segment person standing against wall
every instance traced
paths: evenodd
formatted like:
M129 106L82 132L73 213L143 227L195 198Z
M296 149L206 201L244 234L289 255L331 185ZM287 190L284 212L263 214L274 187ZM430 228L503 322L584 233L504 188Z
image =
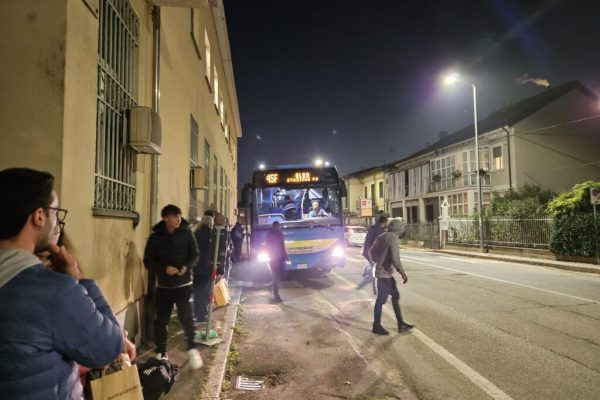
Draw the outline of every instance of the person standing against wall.
M157 275L155 333L155 339L157 358L167 359L167 345L168 325L174 305L176 305L179 320L183 327L187 340L189 362L192 369L201 368L203 364L200 354L195 347L193 317L190 301L192 290L192 268L197 264L199 253L195 238L189 229L187 221L181 217L181 209L175 205L169 204L161 210L162 220L153 227L153 232L148 239L144 254L144 263L146 268L155 270Z

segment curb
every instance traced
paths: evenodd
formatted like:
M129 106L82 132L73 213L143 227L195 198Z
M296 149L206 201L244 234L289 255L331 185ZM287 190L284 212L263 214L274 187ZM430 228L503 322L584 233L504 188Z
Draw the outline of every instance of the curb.
M523 258L519 258L507 256L497 256L488 254L483 254L467 252L460 252L444 250L434 250L435 252L475 258L488 259L498 261L521 263L538 266L542 266L578 272L583 272L587 273L600 274L600 268L596 267L581 265L575 265L567 263L555 262L535 259Z
M224 344L220 344L216 349L214 356L214 361L211 365L208 375L208 377L201 399L219 400L221 396L222 385L225 377L225 372L227 361L227 356L232 342L233 334L233 328L235 324L235 320L239 306L242 291L241 287L231 288L233 292L230 305L225 316L222 337L224 340Z

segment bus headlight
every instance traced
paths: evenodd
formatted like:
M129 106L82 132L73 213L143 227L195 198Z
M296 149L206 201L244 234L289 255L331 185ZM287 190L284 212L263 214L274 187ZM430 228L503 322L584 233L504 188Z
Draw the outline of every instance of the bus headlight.
M258 254L258 260L261 262L270 262L271 260L269 254L265 251L260 251Z
M335 246L332 251L332 257L336 257L336 258L345 256L344 255L344 248L341 246Z

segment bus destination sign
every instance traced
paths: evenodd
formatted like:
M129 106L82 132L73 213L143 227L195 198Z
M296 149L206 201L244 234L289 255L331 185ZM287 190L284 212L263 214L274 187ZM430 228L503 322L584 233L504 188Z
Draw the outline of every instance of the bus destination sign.
M294 185L299 184L320 182L321 178L316 174L312 171L306 170L297 170L293 171L269 172L264 175L264 186L275 186L282 183Z

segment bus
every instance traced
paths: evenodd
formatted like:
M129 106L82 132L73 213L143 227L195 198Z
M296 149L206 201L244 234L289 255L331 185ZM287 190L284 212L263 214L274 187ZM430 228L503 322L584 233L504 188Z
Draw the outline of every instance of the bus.
M306 270L313 270L323 273L329 273L333 267L343 267L345 263L345 242L341 199L347 195L344 181L340 179L336 168L332 166L292 165L254 172L251 186L250 205L251 233L251 251L255 261L268 263L269 259L266 239L267 233L274 221L278 221L283 232L287 254L290 262L285 265L285 271ZM310 213L313 208L323 210L318 213Z

